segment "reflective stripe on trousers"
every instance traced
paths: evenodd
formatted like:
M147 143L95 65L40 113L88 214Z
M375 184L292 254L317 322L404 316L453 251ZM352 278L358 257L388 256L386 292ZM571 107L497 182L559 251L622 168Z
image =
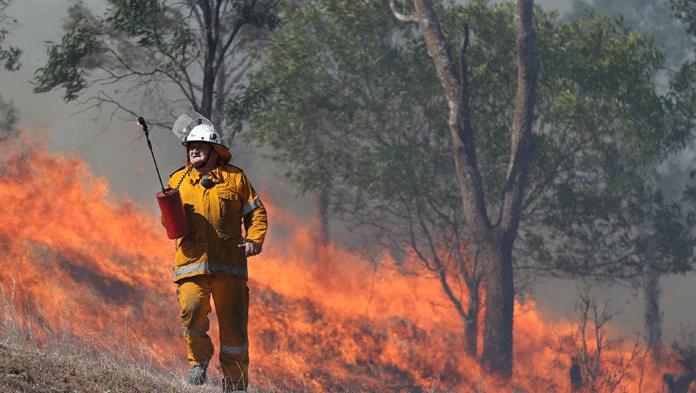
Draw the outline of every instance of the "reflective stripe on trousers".
M209 321L208 321L199 327L193 330L188 330L184 325L182 328L185 335L193 337L197 336L204 332L207 332L209 329L209 325L210 327Z
M202 273L208 272L215 273L224 273L237 276L248 277L248 273L247 268L214 263L199 263L188 265L178 268L174 272L174 281L176 281L182 276L195 272Z
M221 345L220 351L225 353L232 354L241 354L247 352L249 348L248 344L243 346L234 347L223 345Z

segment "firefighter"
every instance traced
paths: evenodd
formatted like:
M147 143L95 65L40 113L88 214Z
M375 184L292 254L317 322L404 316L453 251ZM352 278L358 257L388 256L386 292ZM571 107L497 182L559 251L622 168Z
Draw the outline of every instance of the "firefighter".
M177 295L181 308L181 318L188 351L189 370L185 378L188 383L198 385L205 383L207 367L213 355L213 345L207 332L209 328L210 296L214 301L219 327L219 359L224 378L223 383L225 392L247 389L248 383L249 349L247 328L249 300L247 258L259 254L267 231L267 213L257 194L242 170L229 164L232 155L221 140L219 133L210 124L198 124L193 127L183 143L187 151L187 166L172 174L168 187L179 188L190 232L187 236L177 239L174 275L174 281L178 284Z

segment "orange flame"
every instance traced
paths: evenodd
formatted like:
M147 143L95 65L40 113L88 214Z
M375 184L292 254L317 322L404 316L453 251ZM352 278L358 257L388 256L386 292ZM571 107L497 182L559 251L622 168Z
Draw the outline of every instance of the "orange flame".
M466 391L499 391L495 380L482 371L475 360L465 355L462 324L436 280L423 270L419 275L401 276L389 256L384 254L378 267L359 256L333 246L319 247L313 239L313 227L265 199L272 229L263 253L249 261L251 297L250 323L252 376L265 375L252 381L283 389L305 389L311 392L343 390L405 391L423 390ZM146 354L157 359L164 369L182 368L186 358L172 279L173 245L151 212L141 210L131 201L111 194L106 179L94 176L85 162L65 154L47 154L43 148L33 148L21 159L17 153L8 154L0 175L0 241L3 268L0 275L6 335L10 320L24 329L31 329L39 343L58 330L97 343L106 349ZM516 305L513 385L535 392L570 392L569 372L571 359L579 349L577 324L569 322L548 323L537 311L532 301ZM619 388L633 392L652 392L661 390L661 374L667 370L646 360L630 366ZM626 359L631 347L608 348L604 355L608 362ZM407 261L411 270L418 270L416 261Z

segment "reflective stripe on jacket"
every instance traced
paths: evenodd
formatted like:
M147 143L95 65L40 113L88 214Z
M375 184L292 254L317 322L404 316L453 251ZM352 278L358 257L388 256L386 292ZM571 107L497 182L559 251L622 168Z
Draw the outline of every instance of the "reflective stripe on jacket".
M174 274L174 281L199 274L214 273L222 273L247 278L247 263L243 248L238 247L245 239L262 245L267 231L267 213L257 194L242 170L232 165L224 165L215 169L208 174L215 184L211 189L205 189L200 183L202 176L194 170L190 171L181 183L179 189L190 232L188 236L177 240ZM169 180L169 186L176 187L186 172L185 168L174 173ZM243 222L246 228L246 238L242 233Z

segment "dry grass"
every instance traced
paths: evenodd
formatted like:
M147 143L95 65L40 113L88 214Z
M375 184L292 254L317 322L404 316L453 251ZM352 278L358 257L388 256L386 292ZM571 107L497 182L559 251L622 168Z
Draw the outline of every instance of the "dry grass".
M132 362L128 360L99 352L79 350L71 351L64 345L59 345L59 349L39 349L11 343L0 343L0 392L9 393L66 393L70 392L91 393L137 393L218 393L222 391L219 370L212 369L207 384L200 386L191 386L185 383L183 375L186 369L176 374L159 371L150 366ZM260 393L281 393L285 391L270 389L259 389L252 386L247 392ZM356 393L361 390L346 390L347 393Z
M85 348L91 344L79 343L56 343L56 347L42 349L5 341L0 343L0 392L7 393L21 392L32 393L66 393L70 392L91 393L160 393L218 393L222 391L220 370L211 364L207 383L201 386L189 386L184 380L185 368L175 373L162 371L145 362L135 360L127 356L116 356L94 348ZM248 391L255 393L281 393L275 390L257 389L252 386Z
M98 358L80 353L66 353L62 351L40 350L13 344L0 344L0 392L101 392L194 392L187 387L180 376L162 374L152 369L122 362L116 359L110 359L106 357ZM195 389L196 392L212 392L217 390L211 389Z
M190 386L183 380L188 366L182 363L175 372L163 371L163 365L146 356L133 355L125 350L104 351L104 346L82 340L44 325L35 319L19 318L15 309L9 308L0 292L0 305L4 304L4 315L0 314L0 392L7 393L153 393L220 393L222 375L218 366L210 364L207 383L201 386ZM286 389L253 387L253 381L248 393L291 393ZM253 375L265 386L280 386L262 375ZM346 390L345 393L357 393L361 390ZM36 331L41 331L42 338L38 340Z
M162 371L162 367L143 351L136 358L125 350L119 350L117 346L100 345L90 342L86 342L50 325L35 316L17 310L10 301L13 297L13 291L7 292L0 285L0 392L57 393L80 392L93 393L140 392L217 393L221 391L220 382L221 376L219 370L211 369L208 383L202 386L190 386L185 383L184 376L186 369L182 367L177 373ZM109 352L105 351L105 347L115 349ZM251 392L263 393L252 388Z

